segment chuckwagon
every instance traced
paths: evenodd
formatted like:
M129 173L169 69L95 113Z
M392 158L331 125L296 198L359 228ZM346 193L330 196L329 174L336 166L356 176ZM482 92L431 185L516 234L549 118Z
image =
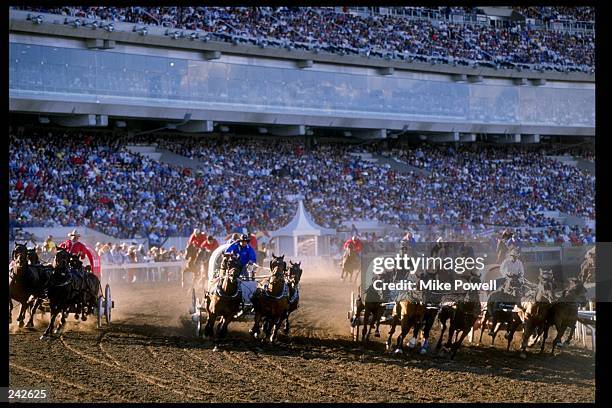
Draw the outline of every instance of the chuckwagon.
M191 294L191 303L189 311L193 325L194 332L197 337L202 337L203 333L203 328L208 318L208 314L205 302L205 297L207 292L216 290L221 270L221 265L224 253L231 244L223 244L212 252L209 261L207 275L207 284L205 289L201 293L202 296L198 296L197 289L192 287ZM251 302L251 297L258 286L258 280L269 276L254 276L254 270L248 270L248 278L241 277L239 280L239 292L242 297L239 310L233 317L233 321L253 321L254 315L253 306Z

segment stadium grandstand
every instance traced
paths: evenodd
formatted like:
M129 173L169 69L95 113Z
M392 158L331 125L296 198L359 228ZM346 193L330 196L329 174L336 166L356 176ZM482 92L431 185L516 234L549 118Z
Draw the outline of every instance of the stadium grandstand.
M425 242L441 235L485 241L502 228L512 228L523 243L555 245L581 245L595 242L594 107L595 10L588 7L124 7L11 7L9 23L9 88L11 119L9 129L9 227L13 238L17 231L76 227L96 230L116 243L100 244L100 253L130 251L118 243L136 240L158 248L171 237L187 237L197 227L223 241L229 233L244 229L265 234L286 225L296 213L299 196L317 224L340 231L357 230L370 241L395 241L408 230ZM146 259L180 259L180 247L163 256L136 246L130 250Z

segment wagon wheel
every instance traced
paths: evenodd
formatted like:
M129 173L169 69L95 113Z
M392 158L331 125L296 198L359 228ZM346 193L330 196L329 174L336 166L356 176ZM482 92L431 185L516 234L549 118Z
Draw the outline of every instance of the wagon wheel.
M99 296L98 299L98 305L96 313L97 315L97 327L100 328L102 327L102 317L104 313L105 303L103 296Z
M349 322L351 329L351 336L354 341L358 341L359 335L360 317L356 315L356 311L357 311L355 304L355 298L353 290L351 293L351 304L350 302L351 307L349 313ZM352 319L355 318L357 323L354 327L352 324Z
M104 312L107 324L111 324L111 310L114 306L114 303L111 296L111 292L109 284L106 284L105 289L105 295Z
M189 314L193 315L194 314L197 312L197 302L198 300L196 296L196 292L195 288L192 288L191 291L191 305L189 310Z

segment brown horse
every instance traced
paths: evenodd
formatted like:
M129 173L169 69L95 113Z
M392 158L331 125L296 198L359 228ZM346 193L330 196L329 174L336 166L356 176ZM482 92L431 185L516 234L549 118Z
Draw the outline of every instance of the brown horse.
M393 335L396 327L399 323L401 327L401 332L397 339L395 351L396 354L401 354L404 352L403 343L404 338L409 332L411 328L414 328L414 334L408 344L409 349L414 348L417 342L418 335L423 318L426 312L426 306L417 293L413 293L405 299L397 301L394 307L390 331L386 343L387 350L391 349Z
M274 257L270 264L272 275L267 283L262 287L258 287L251 298L255 312L254 323L253 327L249 331L254 338L259 339L260 325L263 319L263 327L265 335L262 339L268 338L271 343L275 342L277 333L284 316L286 316L289 309L289 289L285 279L286 263L282 260L284 257Z
M224 267L220 276L205 295L206 310L208 315L207 322L204 328L204 336L209 337L213 337L214 333L214 325L217 317L221 317L217 330L217 336L222 339L227 333L229 324L239 310L242 302L242 294L240 288L240 282L238 278L241 271L241 265L238 257L228 254L224 260Z
M358 252L355 251L353 246L350 242L348 246L343 255L341 266L341 280L344 281L348 276L349 282L353 281L354 272L359 271L361 264ZM354 281L356 281L359 274L357 273Z
M540 270L539 282L535 290L535 295L529 296L533 299L520 303L518 314L524 326L520 351L520 357L524 358L528 357L526 351L529 339L533 335L543 334L540 353L543 353L546 339L548 333L546 329L547 319L554 300L552 274L552 270Z
M206 274L206 270L210 256L210 252L209 252L203 248L199 248L191 243L186 250L186 258L187 262L185 267L181 270L181 287L184 287L184 277L185 273L190 272L192 273L192 281L191 286L195 288L199 287L203 280L203 278Z

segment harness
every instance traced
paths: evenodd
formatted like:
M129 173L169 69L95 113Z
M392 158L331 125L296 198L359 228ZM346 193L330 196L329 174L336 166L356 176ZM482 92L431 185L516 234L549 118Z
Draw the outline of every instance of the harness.
M231 299L238 297L238 295L241 295L240 282L239 278L238 280L237 278L237 283L235 291L233 294L227 294L222 291L222 282L219 278L219 280L215 289L213 293L222 298Z
M271 299L278 300L282 299L284 297L288 297L289 292L287 283L285 281L281 294L277 296L272 295L268 292L269 282L264 284L263 288L264 294L266 297ZM297 289L296 292L297 294Z

